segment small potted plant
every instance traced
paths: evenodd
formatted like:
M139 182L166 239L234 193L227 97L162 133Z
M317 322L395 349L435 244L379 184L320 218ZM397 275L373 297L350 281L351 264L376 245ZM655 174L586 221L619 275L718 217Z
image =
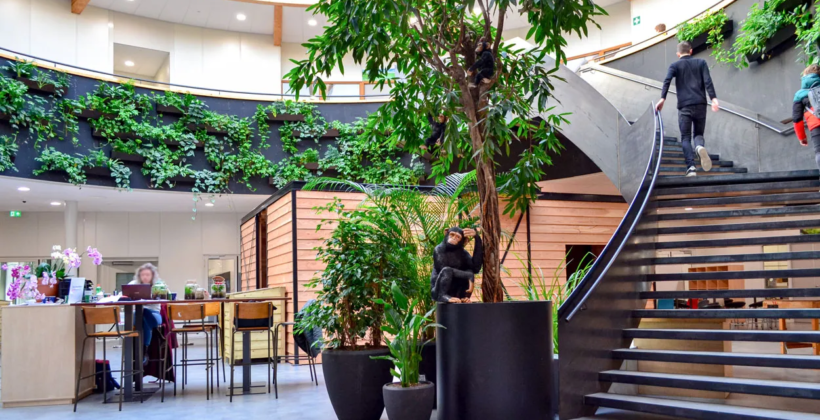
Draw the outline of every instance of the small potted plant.
M390 290L394 304L387 303L382 299L376 299L375 302L384 306L386 325L381 328L393 338L386 340L390 352L390 356L373 356L372 358L392 361L394 367L390 373L400 381L383 385L383 395L389 420L429 420L433 409L436 389L433 383L426 381L420 381L419 366L422 359L421 353L423 348L429 341L424 339L426 330L440 326L430 318L435 310L434 308L422 316L413 312L418 303L409 300L394 281Z

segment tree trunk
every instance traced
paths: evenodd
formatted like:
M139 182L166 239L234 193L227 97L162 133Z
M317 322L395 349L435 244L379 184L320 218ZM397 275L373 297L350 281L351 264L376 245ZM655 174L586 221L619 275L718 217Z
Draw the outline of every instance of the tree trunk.
M484 247L484 258L481 291L483 301L488 303L503 302L503 293L500 275L500 262L498 254L500 244L501 228L500 224L499 199L496 184L496 176L493 161L479 154L476 160L477 188L480 200L481 234ZM481 150L484 140L480 128L476 125L472 125L470 132L474 150Z

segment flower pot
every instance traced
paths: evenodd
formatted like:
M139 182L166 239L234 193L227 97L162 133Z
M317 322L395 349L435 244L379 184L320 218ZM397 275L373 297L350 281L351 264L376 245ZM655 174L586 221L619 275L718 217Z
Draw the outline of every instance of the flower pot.
M156 104L156 112L159 113L164 114L183 115L184 111L180 109L175 106L168 106Z
M390 353L386 348L354 351L342 350L325 350L322 354L322 367L327 391L338 420L379 420L384 410L384 400L382 388L386 383L390 382L392 377L390 373L392 363L386 360L373 360L370 356L384 356Z
M46 297L54 297L58 296L59 288L57 284L51 285L42 285L42 279L38 279L38 288L37 286L38 291Z
M552 303L547 301L517 301L498 303L437 304L437 322L446 328L438 328L436 341L438 370L437 379L437 415L440 420L549 419L553 403L551 396L553 366Z
M766 41L764 51L758 53L746 55L746 59L749 63L756 62L760 64L765 62L792 46L796 38L796 29L794 25L787 25L775 33L770 39Z
M51 83L46 83L41 85L39 82L25 77L17 77L16 79L28 87L28 89L38 91L44 93L53 94L57 93L58 89L55 84ZM62 93L65 91L65 88L60 88L58 92Z
M267 121L291 122L295 122L304 121L305 117L304 115L296 114L277 114L275 117L271 112L267 112Z
M430 382L422 382L413 386L403 389L399 383L388 383L383 386L383 394L385 406L389 420L429 420L432 413L435 396L435 385Z
M110 154L110 159L118 160L124 162L128 162L141 163L145 162L145 157L137 154L131 154L112 150Z
M707 49L707 42L709 34L708 30L689 41L692 48L694 54L696 54ZM721 29L721 32L724 36L724 38L728 38L729 34L733 33L734 24L733 20L726 21Z
M317 171L319 168L319 163L317 162L306 162L301 165L307 169L313 171Z

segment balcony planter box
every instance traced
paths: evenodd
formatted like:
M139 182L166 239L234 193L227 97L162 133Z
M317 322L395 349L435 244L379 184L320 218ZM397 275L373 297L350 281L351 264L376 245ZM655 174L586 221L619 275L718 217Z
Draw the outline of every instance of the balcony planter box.
M209 124L197 124L191 123L187 125L187 130L194 132L199 130L204 129L210 134L227 134L227 130L222 129L218 129L214 127Z
M173 146L176 147L180 146L180 143L176 141L169 140L165 140L162 142L169 146ZM195 145L196 148L202 148L204 147L204 143L200 142L196 142Z
M136 134L132 133L117 133L115 137L125 140L135 140L139 138ZM92 133L92 137L102 139L106 139L100 131L94 130Z
M186 112L174 106L168 106L156 104L156 112L158 113L165 114L178 115L182 115Z
M0 114L0 121L10 121L11 117L9 114L1 113Z
M795 8L803 4L808 4L812 0L786 0L775 9L779 12L782 11L791 11Z
M709 31L707 31L697 36L689 41L695 54L705 50L708 47L707 42ZM731 33L733 32L734 24L733 20L728 20L724 25L721 30L721 32L724 36L724 38L728 38Z
M109 114L104 114L98 110L85 109L76 114L78 117L86 119L97 119L102 117L109 118L114 118L114 116Z
M128 162L141 163L145 162L145 157L137 154L130 154L122 152L114 151L112 150L110 154L110 158L124 162Z
M17 80L27 86L31 90L39 91L40 92L50 94L54 94L58 92L58 88L52 83L47 83L42 85L38 82L29 78L23 77L16 77L16 81ZM61 94L65 92L67 88L60 88L59 90Z
M438 415L441 420L549 419L554 402L550 399L553 379L552 301L519 301L498 303L437 304L437 322L446 328L438 327L436 342L438 373Z
M105 177L109 177L111 176L111 172L109 168L105 167L90 167L92 168L87 168L85 171L86 175L91 176Z
M331 129L329 130L328 130L323 134L318 137L322 138L335 138L340 136L340 133L338 129ZM294 130L292 133L292 137L298 138L302 137L302 133L298 130Z
M300 122L305 120L305 116L297 114L278 114L274 116L271 112L267 112L267 121L288 122Z
M788 25L777 32L766 42L764 51L758 53L747 55L746 59L749 63L756 62L760 64L770 59L775 56L780 52L784 50L788 43L793 42L796 37L795 33L796 29L794 25Z
M311 171L318 171L319 169L319 163L317 162L305 162L307 163L303 163L302 166Z

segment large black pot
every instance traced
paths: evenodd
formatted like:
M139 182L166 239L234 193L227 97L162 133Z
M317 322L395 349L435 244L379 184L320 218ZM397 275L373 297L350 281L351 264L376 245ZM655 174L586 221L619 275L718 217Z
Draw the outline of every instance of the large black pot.
M419 365L419 371L420 375L424 375L424 381L431 382L435 387L437 383L437 374L436 351L436 346L435 342L432 342L423 347L422 352L421 350L422 359ZM433 407L436 408L435 395L434 393L434 400Z
M445 326L437 331L438 392L437 411L440 420L550 419L551 402L553 351L551 302L505 302L499 303L439 304L437 310L438 323Z
M391 382L392 376L390 372L393 363L385 360L373 360L370 356L382 356L390 354L386 348L381 349L353 351L339 350L325 350L322 354L322 367L327 390L336 415L339 420L379 420L384 410L384 402L382 388L385 383Z
M384 384L383 389L384 401L389 420L430 420L433 408L433 404L436 390L435 385L429 382L423 382L413 387L403 388L398 384Z

